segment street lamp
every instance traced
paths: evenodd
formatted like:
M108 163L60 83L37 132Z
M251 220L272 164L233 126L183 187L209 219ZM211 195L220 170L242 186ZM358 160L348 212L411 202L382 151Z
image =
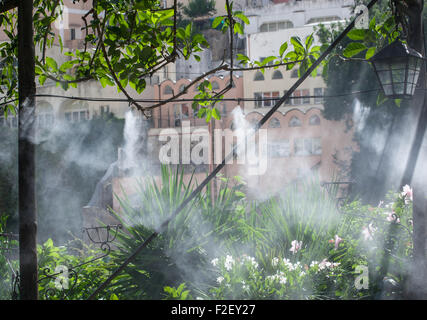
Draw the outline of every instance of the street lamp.
M421 68L424 59L423 55L411 48L406 44L397 39L397 40L387 46L370 59L369 60L373 66L385 96L394 99L411 98L414 94Z

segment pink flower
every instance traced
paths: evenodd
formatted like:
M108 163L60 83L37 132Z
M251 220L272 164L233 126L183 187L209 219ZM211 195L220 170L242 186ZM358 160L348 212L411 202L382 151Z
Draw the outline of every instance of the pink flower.
M401 194L405 199L405 203L407 203L408 200L413 201L413 192L412 188L408 185L405 185Z
M339 243L340 243L344 240L337 235L335 235L335 239L333 239L329 240L329 243L334 243L335 249L336 250L338 249Z
M300 250L302 246L302 241L293 240L291 243L291 246L290 251L294 254Z

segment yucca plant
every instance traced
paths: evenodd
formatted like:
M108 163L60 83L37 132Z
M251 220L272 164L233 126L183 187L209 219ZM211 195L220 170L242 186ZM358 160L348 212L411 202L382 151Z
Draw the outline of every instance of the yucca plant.
M239 191L239 184L231 187L225 179L219 189L217 196L213 199L210 185L192 200L169 224L166 230L157 236L125 270L116 283L116 292L119 296L132 299L158 299L163 297L163 290L165 286L177 287L183 282L189 282L190 288L195 289L208 285L212 277L206 267L209 258L213 252L220 253L234 240L239 240L237 229L239 218L235 213L234 209L245 195ZM171 214L194 189L197 185L192 176L186 184L184 180L184 171L178 167L174 170L166 166L162 166L160 184L152 178L144 181L139 181L137 196L132 199L126 196L119 200L121 211L113 213L124 226L123 231L118 234L117 248L111 255L113 260L119 264L123 261L168 218Z

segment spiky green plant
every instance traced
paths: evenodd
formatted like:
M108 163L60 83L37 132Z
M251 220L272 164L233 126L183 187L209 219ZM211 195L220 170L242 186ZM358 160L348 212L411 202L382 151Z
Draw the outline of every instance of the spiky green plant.
M191 283L193 289L203 286L212 281L209 271L206 267L208 259L214 252L218 254L228 247L230 242L238 240L240 217L234 214L234 210L244 195L239 189L239 185L230 186L226 182L221 185L213 203L212 190L209 186L189 203L169 224L166 230L157 236L126 269L118 281L116 293L127 298L144 299L160 299L164 294L164 286L177 286L185 281ZM112 253L112 259L119 264L126 258L166 220L171 214L194 189L196 185L192 175L188 183L184 183L184 171L178 168L174 171L169 167L163 166L161 170L161 180L159 184L153 179L147 179L139 182L137 197L131 199L127 196L119 200L121 211L113 213L124 226L124 230L118 234L117 250Z

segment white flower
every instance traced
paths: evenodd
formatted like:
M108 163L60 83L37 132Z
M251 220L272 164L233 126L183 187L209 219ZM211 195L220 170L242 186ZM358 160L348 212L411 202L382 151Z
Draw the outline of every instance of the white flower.
M302 241L293 240L291 243L291 246L290 251L294 254L300 250L302 246Z
M225 278L221 276L216 279L216 281L219 283L217 284L221 284L224 279Z
M273 267L276 267L277 266L279 262L279 258L275 257L273 258L271 263Z
M242 257L242 263L246 262L250 262L252 265L253 266L256 268L258 267L258 263L256 261L254 257L249 256L245 254Z
M317 261L312 261L310 265L310 269L311 268L319 264L319 262Z
M233 265L234 265L234 260L232 256L228 255L227 254L225 261L224 266L227 271L230 271L231 270Z
M218 265L219 259L217 258L213 258L215 259L211 260L211 264L215 267Z
M286 284L287 280L287 278L283 276L279 276L279 283L283 285Z

